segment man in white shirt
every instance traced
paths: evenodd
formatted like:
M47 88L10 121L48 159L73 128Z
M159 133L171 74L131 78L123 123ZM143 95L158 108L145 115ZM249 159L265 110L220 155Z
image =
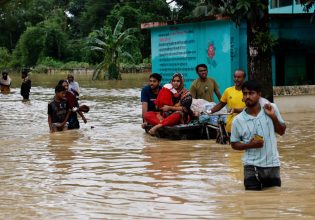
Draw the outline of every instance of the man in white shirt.
M1 93L2 93L6 94L10 92L11 80L12 79L8 76L8 72L7 71L3 71L2 74L2 76L0 80L0 85Z
M78 82L74 81L74 76L72 74L68 74L67 78L69 85L68 91L72 92L72 93L78 97L80 92L80 90Z
M274 103L265 103L263 106L259 101L261 98L261 85L255 81L247 81L242 86L243 98L247 107L242 112L235 117L232 123L231 144L232 148L236 150L244 150L243 162L244 166L244 185L246 190L261 190L266 187L277 186L281 186L279 153L277 147L276 133L282 135L285 133L286 127L284 120L283 120L277 107Z

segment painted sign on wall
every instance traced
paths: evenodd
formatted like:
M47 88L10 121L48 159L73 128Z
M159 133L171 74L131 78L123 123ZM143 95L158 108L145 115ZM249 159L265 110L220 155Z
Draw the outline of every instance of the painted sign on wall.
M185 87L189 89L192 82L198 77L195 70L196 65L202 63L207 64L209 72L208 76L216 80L222 93L226 87L233 85L232 76L232 72L239 67L239 31L231 21L225 20L221 21L209 21L196 23L173 25L151 29L152 61L152 71L163 75L162 84L170 82L171 78L174 73L179 72L183 74L185 79Z

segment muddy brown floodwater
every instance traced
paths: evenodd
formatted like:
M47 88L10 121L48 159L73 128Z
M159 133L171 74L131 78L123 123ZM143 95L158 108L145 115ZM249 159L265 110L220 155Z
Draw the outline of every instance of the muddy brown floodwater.
M87 115L88 124L81 123L81 129L50 134L47 125L47 104L53 95L53 90L40 87L32 87L31 102L22 103L18 88L13 88L10 95L0 95L0 219L183 219L265 219L269 218L292 219L315 219L315 200L315 113L283 114L288 126L285 136L278 138L281 161L281 171L283 186L279 188L273 188L259 192L244 192L241 158L242 152L233 151L228 145L218 145L211 140L189 141L172 141L149 136L141 130L140 88L120 89L98 89L94 88L82 89L81 104L87 104L92 108Z

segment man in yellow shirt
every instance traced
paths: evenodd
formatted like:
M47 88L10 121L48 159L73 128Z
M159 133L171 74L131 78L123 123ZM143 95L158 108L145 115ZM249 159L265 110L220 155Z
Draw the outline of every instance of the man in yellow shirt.
M230 110L231 115L228 115L226 125L226 130L230 135L231 131L231 127L232 123L234 117L244 109L245 105L244 101L243 100L243 95L242 90L241 88L245 80L246 76L245 72L239 69L234 72L234 86L227 88L224 92L221 98L219 103L215 106L213 107L209 113L214 113L220 110L225 106L227 105L229 110Z

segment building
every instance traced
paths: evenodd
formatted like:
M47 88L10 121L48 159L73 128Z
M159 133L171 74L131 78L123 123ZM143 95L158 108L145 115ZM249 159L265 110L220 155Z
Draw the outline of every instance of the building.
M208 65L209 71L209 76L215 78L219 85L222 93L226 88L233 84L232 74L236 68L241 68L247 71L247 46L246 23L242 23L238 28L233 22L228 19L212 19L178 24L175 22L171 24L154 22L156 23L151 23L143 24L141 28L149 28L151 32L152 64L152 71L163 74L163 83L168 83L174 72L181 72L185 78L185 87L189 88L193 80L197 78L195 70L195 66L200 63L204 63ZM270 32L278 39L278 43L272 54L272 63L273 85L277 86L294 85L306 85L315 84L315 22L310 23L310 14L305 13L298 0L271 0L269 5L270 19Z
M311 23L310 20L310 15L304 12L299 0L270 0L269 11L271 20L270 23L270 32L278 38L278 44L274 49L272 57L273 77L273 83L277 86L300 85L315 85L315 22Z

